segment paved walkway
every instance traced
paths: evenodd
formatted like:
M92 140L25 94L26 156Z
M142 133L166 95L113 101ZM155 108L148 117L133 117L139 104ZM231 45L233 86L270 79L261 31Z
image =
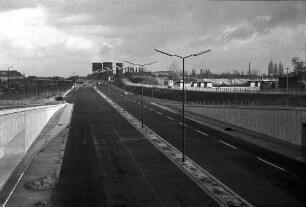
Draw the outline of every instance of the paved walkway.
M0 191L0 206L5 206L9 200L7 200L11 197L17 197L18 203L13 202L8 206L21 206L20 200L26 202L26 200L22 199L19 195L23 180L29 176L28 172L35 166L32 162L33 160L35 164L36 157L35 156L41 152L44 147L56 137L61 134L63 136L62 132L66 129L69 123L73 105L70 104L58 110L51 118L47 124L43 129L31 147L26 154L18 155L7 155L3 157L0 161L0 180L2 184L2 188ZM39 171L43 170L48 171L46 165L42 169L41 165L36 165L35 169L34 171ZM18 193L16 193L16 189L19 189ZM41 162L42 163L46 162L47 165L46 160ZM49 157L51 161L53 157ZM32 198L27 196L24 198Z

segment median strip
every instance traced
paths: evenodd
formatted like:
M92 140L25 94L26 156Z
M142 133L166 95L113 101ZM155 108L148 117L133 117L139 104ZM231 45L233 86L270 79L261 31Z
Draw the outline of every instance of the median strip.
M188 176L203 190L215 200L220 206L227 207L251 207L253 206L228 187L189 158L185 156L185 162L182 162L182 153L177 149L146 126L142 127L141 122L127 112L123 110L120 106L109 99L101 92L96 89L99 94L116 110L128 121L140 132L153 144L167 157Z

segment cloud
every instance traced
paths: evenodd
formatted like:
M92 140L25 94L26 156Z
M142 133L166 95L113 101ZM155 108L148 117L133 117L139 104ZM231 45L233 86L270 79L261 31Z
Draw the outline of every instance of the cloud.
M285 52L279 52L284 46L288 48L287 56L291 56L298 47L296 41L306 33L300 28L305 28L305 2L240 2L164 1L63 1L12 0L0 2L0 57L17 62L29 68L29 61L39 58L40 64L46 67L60 68L73 67L75 71L82 70L77 68L87 68L84 73L90 72L91 61L121 61L125 59L130 59L140 63L161 58L159 66L163 69L169 64L168 58L154 52L154 48L159 48L171 52L183 55L209 48L213 50L210 55L192 60L194 67L201 67L201 60L205 59L205 66L215 67L219 70L225 70L229 62L234 66L241 67L242 62L257 57L256 61L263 63L272 53L284 56Z
M41 7L36 8L30 8L13 10L1 13L0 16L0 45L6 44L5 45L8 52L21 58L40 58L48 55L53 52L57 53L62 50L74 52L75 51L85 52L95 47L95 43L83 37L79 37L74 35L50 26L46 24L46 13L45 9Z

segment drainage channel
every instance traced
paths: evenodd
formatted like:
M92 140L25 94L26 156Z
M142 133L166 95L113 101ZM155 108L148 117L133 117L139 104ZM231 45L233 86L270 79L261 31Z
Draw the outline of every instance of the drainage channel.
M167 157L178 167L187 175L203 190L215 200L220 206L225 207L253 207L253 205L248 202L216 178L201 167L196 163L189 158L185 156L185 162L182 162L182 153L177 149L146 126L142 127L141 122L134 117L106 96L100 91L96 88L95 88L98 93L116 110L128 121L140 132L153 144Z

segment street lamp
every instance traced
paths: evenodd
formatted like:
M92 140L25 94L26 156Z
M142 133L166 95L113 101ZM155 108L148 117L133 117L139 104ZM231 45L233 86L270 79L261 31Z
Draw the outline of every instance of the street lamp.
M123 81L123 77L122 79L123 87L124 93L123 91L124 95L123 97L124 99L124 114L126 110L125 111L125 107L126 103L125 105L126 100L126 96L125 83ZM115 67L119 70L122 70L122 72L125 68L120 67L116 65L113 67Z
M184 163L185 161L185 97L186 99L185 90L185 69L184 71L185 59L186 59L193 56L195 57L209 52L211 51L210 49L206 50L196 53L186 56L185 57L174 54L169 54L171 53L166 52L156 49L155 50L155 51L171 57L175 56L176 57L181 58L183 63L183 107L182 105L183 110L182 114L183 120L183 135L182 152L182 159Z
M287 79L286 84L287 92L289 92L289 88L288 79L288 72L289 68L285 68L287 69Z
M7 81L8 88L8 92L9 90L9 69L13 68L15 66L10 66L6 69L8 70L8 83Z
M123 60L127 63L132 64L130 65L140 66L141 68L141 105L142 111L141 109L142 119L141 117L142 121L142 129L143 127L143 121L144 117L143 108L143 67L146 66L151 65L158 62L159 61L155 61L150 63L142 64L143 65L135 63L129 61Z
M106 67L105 66L106 70L105 69L101 69L91 72L93 73L97 73L95 74L102 73L108 71L112 71L112 69L110 69ZM108 84L108 90L107 88L108 98L109 96L109 82Z
M109 81L110 77L108 75L107 80L107 87L108 85L107 92L108 90L107 94L108 92L108 98L109 96ZM107 67L106 68L105 66L106 70L104 68L103 72L112 71L113 73L113 69L111 69Z

